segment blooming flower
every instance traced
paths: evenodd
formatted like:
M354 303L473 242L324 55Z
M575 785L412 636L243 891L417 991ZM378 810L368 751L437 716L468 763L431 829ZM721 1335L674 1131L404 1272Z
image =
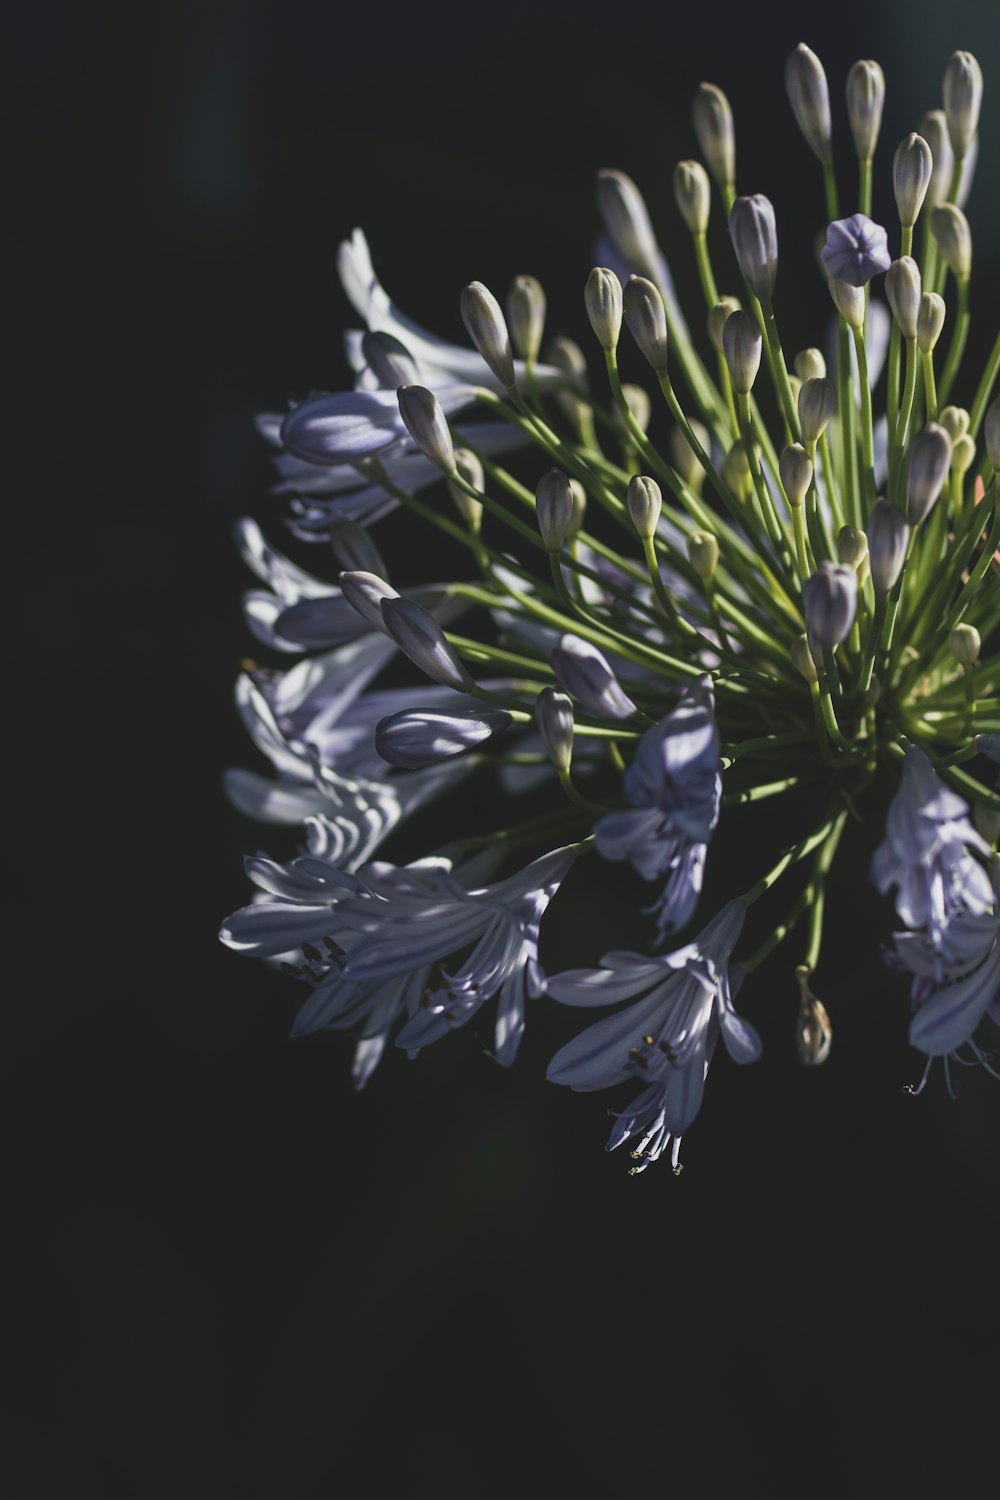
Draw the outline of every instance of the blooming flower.
M875 275L888 270L891 263L886 230L863 213L856 213L846 219L834 221L828 225L826 241L821 251L821 258L828 275L856 287L865 286Z
M720 1032L729 1055L742 1064L759 1058L762 1046L755 1029L734 1011L729 960L745 920L746 906L738 900L728 903L691 943L672 953L654 959L622 950L605 954L598 969L571 970L549 977L547 992L562 1003L585 1006L606 1005L634 998L636 1003L592 1025L559 1050L548 1065L548 1079L583 1092L607 1088L632 1078L641 1078L646 1086L619 1117L607 1144L609 1150L642 1131L643 1135L633 1155L654 1161L674 1137L673 1162L676 1169L680 1140L699 1112L708 1066Z
M708 677L693 683L676 708L642 738L624 781L625 794L634 810L609 814L598 821L594 830L598 850L606 860L628 860L644 880L668 876L656 904L658 942L689 920L701 889L708 841L718 819L721 793L719 738L714 715L714 693Z

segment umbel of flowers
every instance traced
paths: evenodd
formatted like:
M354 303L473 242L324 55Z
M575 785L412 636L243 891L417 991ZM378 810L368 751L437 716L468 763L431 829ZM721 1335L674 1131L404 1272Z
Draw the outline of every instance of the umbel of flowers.
M696 1117L717 1041L738 1064L760 1056L760 1037L734 1005L757 1006L753 971L785 942L798 1057L814 1067L830 1053L831 1016L811 988L824 934L826 884L841 844L885 823L870 874L901 923L885 953L910 979L910 1042L932 1060L990 1063L983 1031L1000 1022L999 580L1000 332L981 372L962 363L972 315L1000 327L995 287L971 295L973 236L969 218L983 86L977 59L957 51L945 66L941 105L885 156L898 214L884 227L869 217L886 80L875 61L856 62L845 82L853 161L832 141L827 77L817 56L801 45L788 58L784 79L795 121L819 165L814 199L804 187L792 208L814 220L823 247L814 265L783 271L775 206L762 194L738 190L733 109L721 88L703 82L693 97L694 156L675 167L675 211L654 205L671 257L693 256L704 306L680 308L662 244L638 187L618 170L598 174L599 259L582 290L592 350L546 328L546 293L533 276L516 275L503 304L479 281L460 293L471 349L447 344L403 315L379 283L360 230L339 248L339 277L363 327L345 335L355 389L310 397L261 420L296 539L331 544L338 570L329 581L290 562L247 519L238 540L261 586L245 597L247 622L274 665L248 665L237 686L238 709L273 770L228 772L228 795L252 819L301 829L300 855L287 863L248 858L255 899L224 924L223 941L292 975L301 995L294 1036L337 1027L354 1036L353 1082L363 1087L389 1041L413 1055L485 1010L497 1063L512 1064L532 1008L543 1000L598 1013L550 1060L548 1078L578 1090L613 1090L611 1148L628 1141L637 1172L665 1152L678 1170L680 1138ZM572 902L575 863L629 864L652 892L648 954L609 948L598 966L545 975L539 929L552 898ZM802 824L792 843L768 849L769 809L760 811L760 877L707 917L697 912L714 835L729 806L786 797ZM402 508L457 545L469 565L450 581L389 577L374 535ZM411 864L390 863L380 849L409 814L438 798L440 842ZM787 274L825 284L830 298L819 328L807 332L782 325L781 281ZM446 797L466 778L478 778L489 832L457 827ZM649 374L644 386L622 383L617 354L623 339L636 345ZM711 212L725 216L732 255L713 265L706 236ZM740 945L749 906L769 907L766 939L750 952ZM382 687L379 675L405 659L413 685Z

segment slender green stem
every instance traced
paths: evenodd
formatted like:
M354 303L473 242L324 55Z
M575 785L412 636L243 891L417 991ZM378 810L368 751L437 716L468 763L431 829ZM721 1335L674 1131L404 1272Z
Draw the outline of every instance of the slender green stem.
M969 409L970 413L969 433L975 438L978 434L980 424L990 399L993 387L1000 369L1000 333L998 333L993 346L972 404Z
M965 350L970 322L969 293L970 277L966 275L957 278L958 297L957 316L942 375L940 387L940 399L942 404L946 405Z
M898 421L890 447L889 462L889 494L898 503L900 473L907 444L907 432L913 408L918 352L915 339L906 341L906 363L903 395Z
M933 356L933 351L920 351L920 361L923 379L925 404L928 420L935 420L938 412L938 401L935 378Z
M861 399L862 480L866 512L875 501L873 425L871 395L864 335L862 330L854 330L854 343L857 356Z
M770 934L748 959L740 961L739 967L746 976L761 965L789 934L794 928L811 902L814 894L814 887L810 883L799 893L782 922L775 925Z
M827 837L835 820L831 818L819 829L800 842L784 852L767 873L763 876L739 898L747 906L751 905L770 889L789 867L805 857Z
M772 356L779 397L783 408L786 424L792 439L801 442L801 430L796 403L790 384L773 308L773 303L769 300L766 304L762 304L765 336Z
M810 910L807 948L802 963L811 971L815 970L819 959L822 939L826 884L846 821L847 813L846 807L834 821L817 855L810 885L814 892Z

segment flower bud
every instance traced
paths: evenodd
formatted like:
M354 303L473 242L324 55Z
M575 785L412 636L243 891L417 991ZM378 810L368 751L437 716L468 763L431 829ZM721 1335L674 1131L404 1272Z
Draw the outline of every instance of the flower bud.
M693 122L701 153L722 193L732 189L735 179L735 141L732 111L727 98L721 89L710 83L700 83L693 104Z
M982 643L979 631L972 624L960 623L949 632L948 646L956 661L965 666L973 666L979 657Z
M863 330L865 315L865 295L863 287L855 286L832 276L827 284L833 301L838 311L850 328L859 332Z
M968 431L970 420L970 413L965 409L952 405L948 405L940 410L936 419L939 424L948 432L953 444Z
M827 228L825 242L820 253L821 262L828 276L837 278L856 288L864 287L875 275L887 270L891 263L886 230L865 214L857 213L848 218L831 222Z
M587 712L600 719L624 720L636 713L636 706L621 687L609 663L597 647L571 634L565 634L551 655L551 664L559 681Z
M975 442L970 433L962 433L953 443L951 459L951 472L961 481L975 461L976 451Z
M912 228L916 223L931 181L933 167L932 148L921 135L910 133L897 147L893 162L893 187L900 223L903 228Z
M386 631L410 660L432 680L442 685L465 691L474 685L474 680L446 638L440 625L428 611L409 600L397 597L384 599L381 608Z
M804 381L798 396L798 414L804 437L807 442L814 442L820 438L836 412L837 407L836 388L834 382L828 378L822 377Z
M748 500L753 490L753 482L748 455L743 440L737 440L729 449L723 462L722 476L727 486L738 499Z
M981 801L977 800L973 805L973 822L977 830L987 842L995 849L1000 839L1000 811Z
M339 581L343 595L360 616L374 629L387 633L381 609L383 601L399 599L399 594L383 578L366 571L349 570L339 574Z
M987 409L984 420L984 436L987 453L990 462L996 472L1000 474L1000 396L996 396Z
M826 75L818 58L806 45L800 44L787 59L785 70L786 89L796 120L805 139L821 163L828 164L832 158L830 104Z
M946 306L942 297L935 293L924 292L921 296L917 325L917 344L922 353L931 353L938 341L944 325L946 314Z
M947 431L936 423L930 422L914 439L910 450L907 481L907 519L912 526L916 526L926 518L941 493L950 465L952 443Z
M626 501L629 514L638 536L644 540L654 536L662 509L662 494L659 486L655 480L647 476L635 475L630 479L627 491Z
M663 373L667 370L668 338L666 315L661 295L653 282L645 278L633 275L627 282L622 295L624 320L640 351L656 373Z
M568 694L553 686L546 686L539 692L534 709L535 720L543 741L555 767L560 773L568 772L571 764L574 734L574 716L572 702Z
M859 60L853 64L848 74L846 86L846 98L849 121L857 155L860 161L869 162L873 159L881 124L885 95L885 78L881 66L873 60Z
M558 554L565 543L573 515L574 501L569 478L565 473L557 468L553 468L542 476L536 488L536 518L540 534L549 554Z
M1000 733L994 732L981 732L974 736L974 741L977 751L995 762L1000 763Z
M380 757L390 764L408 769L421 769L471 749L509 727L513 719L504 710L483 710L467 715L453 715L421 710L405 710L389 715L378 722L375 731L375 748Z
M770 304L776 280L778 248L774 207L763 194L738 197L731 208L729 230L740 271L754 295L764 304Z
M943 258L956 277L960 279L966 278L971 274L972 252L971 230L967 219L962 210L952 203L942 203L932 209L930 219L931 231Z
M886 273L884 287L889 304L903 337L910 342L916 338L922 287L920 270L916 260L909 256L903 256L891 263Z
M463 289L460 299L461 315L470 338L490 370L505 389L513 389L515 382L514 366L509 334L502 309L493 294L480 282L474 281Z
M903 512L889 500L880 497L874 503L868 519L867 532L868 554L873 587L876 597L887 595L898 580L905 560L909 538L909 527Z
M738 299L729 295L724 295L709 311L707 317L707 324L710 340L718 353L723 354L723 332L725 324L732 312L740 310L741 305Z
M587 502L587 496L582 484L577 479L570 479L570 487L573 499L573 510L569 526L566 535L567 544L572 543L580 532L585 518Z
M331 521L329 525L329 536L332 549L342 570L367 572L382 578L387 570L375 544L366 530L352 520L344 518Z
M762 336L760 326L752 313L741 310L732 313L726 322L723 332L723 351L734 390L741 395L749 395L760 367L762 352Z
M548 344L545 355L546 361L565 373L574 383L582 387L586 387L588 373L586 357L578 344L566 335L557 335Z
M806 449L800 443L794 443L784 448L779 461L779 474L782 486L789 505L795 508L801 507L804 503L813 479L813 464Z
M645 389L633 383L623 383L622 391L627 407L633 419L643 432L648 428L652 413L652 404L649 396ZM624 435L629 436L628 424L616 406L613 415Z
M808 983L810 972L807 966L801 965L795 970L800 990L800 999L795 1038L797 1055L800 1062L807 1066L818 1066L825 1062L830 1053L832 1041L832 1027L826 1007L812 992Z
M620 335L623 315L623 297L621 285L616 274L608 268L596 267L590 271L585 290L585 305L592 328L602 348L607 352L613 351L617 346Z
M477 535L481 528L483 509L482 503L471 496L453 479L449 478L446 483L452 501L472 532ZM480 493L484 490L485 479L482 466L477 456L468 449L460 448L455 450L456 473Z
M868 559L868 540L864 531L846 524L839 530L836 542L838 561L842 564L853 568L860 575Z
M456 473L455 458L451 435L444 413L435 395L421 385L403 385L398 388L397 397L402 420L415 444L428 459L447 474Z
M415 360L402 342L386 332L365 331L361 343L363 357L377 380L380 388L395 390L401 385L419 384L419 371Z
M803 633L793 639L790 649L790 655L792 662L796 669L807 682L812 683L818 681L818 673L810 649L807 635Z
M691 488L700 493L706 476L706 472L697 453L692 447L683 429L675 426L671 430L668 437L668 448L672 465ZM711 440L709 432L697 419L691 419L689 423L693 433L705 453L709 453Z
M678 163L674 169L673 182L675 200L680 213L692 235L702 235L706 232L709 220L711 197L711 189L708 175L699 161L685 160Z
M522 275L516 277L512 283L507 297L507 316L512 341L519 357L529 363L537 361L543 335L546 311L546 296L541 284L534 276Z
M659 250L644 200L635 183L624 173L614 170L600 170L597 175L596 190L598 211L609 239L620 256L630 267L645 275L656 276Z
M687 541L687 548L690 564L699 577L705 581L713 577L718 563L719 549L716 537L710 533L697 531L689 534Z
M804 382L811 379L824 378L827 373L826 361L821 351L813 346L799 352L796 356L794 362L794 370L800 381Z
M968 51L956 51L949 60L942 81L942 97L950 141L956 157L960 160L964 158L977 131L983 92L983 75L977 59Z
M955 158L948 131L946 118L942 110L931 110L924 115L920 125L921 133L926 140L932 156L932 168L927 190L927 208L932 208L948 200L954 170Z
M810 645L815 642L824 647L834 647L845 638L854 620L857 598L857 576L853 568L824 561L803 585L802 594L805 618Z

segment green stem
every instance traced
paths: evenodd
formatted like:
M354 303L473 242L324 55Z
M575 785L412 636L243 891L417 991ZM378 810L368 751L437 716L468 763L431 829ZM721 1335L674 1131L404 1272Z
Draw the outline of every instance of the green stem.
M976 438L983 415L989 402L993 386L1000 371L1000 333L998 333L976 392L970 411L969 433Z
M942 404L946 405L965 350L970 322L969 293L970 276L966 275L957 278L958 296L957 317L942 375L940 390L940 399Z
M858 364L861 402L862 477L866 510L870 509L875 499L873 425L871 395L864 335L862 330L854 330L854 341Z
M826 885L848 814L846 809L838 815L817 855L810 884L814 892L810 910L809 928L806 953L802 963L812 972L818 964L822 938Z
M828 836L835 820L831 819L819 829L796 845L785 851L767 873L763 876L739 898L747 906L751 905L770 889L789 867L808 855L820 843Z

